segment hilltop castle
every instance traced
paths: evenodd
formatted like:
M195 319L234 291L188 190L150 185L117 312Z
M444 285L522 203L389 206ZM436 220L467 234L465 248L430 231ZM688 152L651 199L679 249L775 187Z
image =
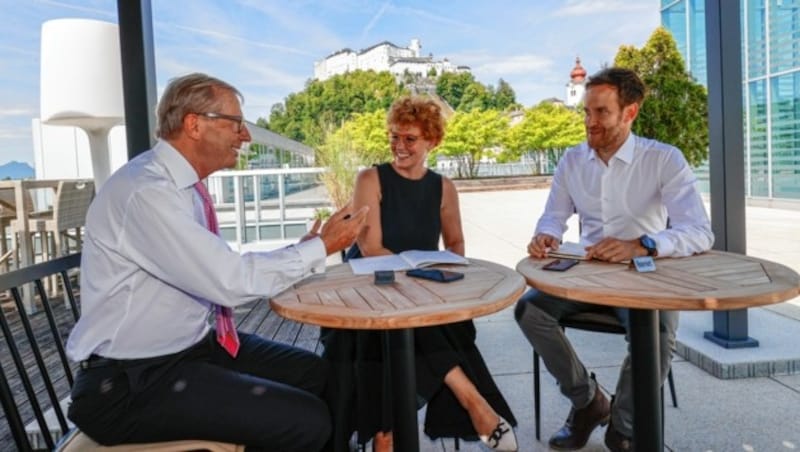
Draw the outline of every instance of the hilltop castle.
M417 75L421 77L427 76L432 69L439 75L446 72L469 72L470 68L466 66L455 66L446 59L434 60L432 54L425 56L420 55L421 46L420 39L411 39L410 45L404 48L387 41L379 43L358 52L346 48L338 51L321 60L314 63L314 77L321 81L331 77L335 75L357 70L389 71L396 76L407 74Z

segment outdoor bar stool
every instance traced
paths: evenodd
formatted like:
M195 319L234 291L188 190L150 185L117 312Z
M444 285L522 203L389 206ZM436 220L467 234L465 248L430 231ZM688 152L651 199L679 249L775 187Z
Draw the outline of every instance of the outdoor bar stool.
M569 316L560 320L559 323L562 329L571 328L587 331L616 334L626 334L625 328L619 321L616 316L610 313L586 312ZM541 415L539 366L540 360L538 354L534 348L533 355L533 366L535 427L536 439L541 440L540 429L540 413ZM677 408L678 404L675 389L672 368L668 374L668 382L673 406ZM662 411L663 409L663 386L661 393L662 401Z

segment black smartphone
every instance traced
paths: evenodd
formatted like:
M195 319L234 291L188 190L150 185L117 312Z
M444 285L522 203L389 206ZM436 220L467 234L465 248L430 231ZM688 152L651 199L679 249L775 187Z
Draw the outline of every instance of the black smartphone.
M579 263L579 261L574 259L570 259L560 258L562 259L557 259L547 264L542 267L543 270L558 271L565 271Z
M385 270L378 270L374 272L374 284L379 285L386 285L391 284L395 282L395 276L394 271L389 270L383 271Z
M414 269L406 272L407 276L431 280L441 282L450 282L462 279L464 278L464 274L459 272L435 269Z

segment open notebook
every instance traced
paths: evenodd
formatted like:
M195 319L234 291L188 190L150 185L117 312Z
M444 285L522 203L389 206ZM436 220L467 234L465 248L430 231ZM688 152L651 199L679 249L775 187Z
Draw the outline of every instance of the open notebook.
M581 260L586 260L586 253L585 246L572 242L562 242L557 250L551 250L547 252L547 256L550 257L567 258Z
M433 251L409 250L398 254L358 258L351 259L348 261L354 274L358 275L371 274L376 271L387 270L392 270L397 271L406 270L439 264L457 264L466 265L470 262L464 257L447 250Z

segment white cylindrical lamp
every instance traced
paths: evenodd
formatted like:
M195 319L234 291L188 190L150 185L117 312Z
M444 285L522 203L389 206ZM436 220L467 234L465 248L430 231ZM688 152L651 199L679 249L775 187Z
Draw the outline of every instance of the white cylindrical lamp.
M96 190L111 174L108 134L113 127L124 123L124 110L119 37L117 24L87 19L58 19L45 22L42 26L41 49L40 117L43 124L72 126L82 128L88 134Z

